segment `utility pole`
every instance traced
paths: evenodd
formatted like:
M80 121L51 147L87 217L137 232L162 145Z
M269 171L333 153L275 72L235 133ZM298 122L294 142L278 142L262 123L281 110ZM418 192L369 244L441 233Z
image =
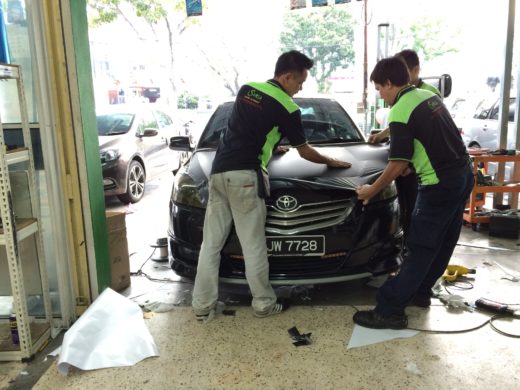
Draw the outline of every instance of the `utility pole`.
M367 99L368 93L368 67L367 44L367 33L368 17L367 4L368 0L364 0L364 42L363 77L363 93L362 100L363 98L364 118L364 130L365 134L368 134L368 103Z

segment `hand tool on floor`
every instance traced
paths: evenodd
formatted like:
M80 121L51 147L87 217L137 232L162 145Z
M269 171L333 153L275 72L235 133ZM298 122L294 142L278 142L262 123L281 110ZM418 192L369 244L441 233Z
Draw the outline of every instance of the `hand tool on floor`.
M512 316L515 315L515 311L509 308L507 305L503 304L483 298L480 298L475 301L475 306L480 309L498 314L508 315Z
M446 281L450 281L450 282L454 281L461 276L468 274L475 274L477 270L458 265L448 265L442 277Z

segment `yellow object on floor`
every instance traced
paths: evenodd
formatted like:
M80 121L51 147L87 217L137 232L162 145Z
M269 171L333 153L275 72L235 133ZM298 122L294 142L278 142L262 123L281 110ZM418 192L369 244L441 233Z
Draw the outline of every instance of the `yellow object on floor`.
M461 276L468 274L475 274L476 270L475 269L471 269L460 265L448 265L443 275L443 279L447 281L454 281Z

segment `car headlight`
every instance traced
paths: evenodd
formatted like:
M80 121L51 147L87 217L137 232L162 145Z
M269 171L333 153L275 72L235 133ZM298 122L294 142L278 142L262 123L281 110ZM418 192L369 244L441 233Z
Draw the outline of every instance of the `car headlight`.
M101 162L104 163L110 162L118 159L121 155L120 151L116 149L110 149L104 151L100 153Z
M198 187L193 180L189 175L184 173L179 172L175 175L174 182L171 197L172 200L176 203L199 208L205 208L200 196Z

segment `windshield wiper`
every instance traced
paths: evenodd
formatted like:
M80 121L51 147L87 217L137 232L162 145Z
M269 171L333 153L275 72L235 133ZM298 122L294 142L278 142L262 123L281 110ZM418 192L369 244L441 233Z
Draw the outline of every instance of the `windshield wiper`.
M310 140L309 143L314 144L318 144L337 143L344 143L349 142L347 143L355 142L359 142L362 140L358 139L346 139L342 137L333 137L325 140L318 140L314 141Z
M119 131L115 132L110 132L104 135L119 135L124 134L127 132L125 131Z

